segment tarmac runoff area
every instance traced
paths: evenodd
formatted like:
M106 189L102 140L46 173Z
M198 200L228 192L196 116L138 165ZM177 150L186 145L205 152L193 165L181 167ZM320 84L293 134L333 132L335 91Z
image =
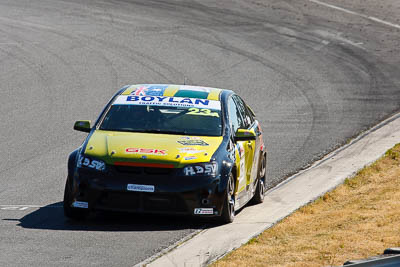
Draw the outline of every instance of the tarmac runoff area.
M195 266L205 266L244 244L298 209L339 185L347 178L351 177L359 170L377 160L389 149L400 142L400 113L397 113L371 129L363 133L346 145L336 150L306 169L292 176L266 193L264 204L245 207L238 215L233 223L203 230L186 242L182 241L162 252L140 263L135 266Z

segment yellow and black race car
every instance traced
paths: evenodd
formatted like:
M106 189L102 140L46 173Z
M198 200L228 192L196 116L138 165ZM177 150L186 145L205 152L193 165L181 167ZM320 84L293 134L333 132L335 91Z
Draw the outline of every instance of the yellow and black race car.
M68 174L64 195L64 212L67 217L75 219L85 218L90 211L106 210L151 213L189 214L194 216L217 217L224 223L232 222L236 211L251 200L255 203L261 203L264 199L266 166L266 149L263 141L261 128L252 110L233 91L214 88L182 85L146 84L124 86L117 92L104 109L93 126L87 121L77 121L74 126L75 130L89 133L82 145L70 154L68 162Z

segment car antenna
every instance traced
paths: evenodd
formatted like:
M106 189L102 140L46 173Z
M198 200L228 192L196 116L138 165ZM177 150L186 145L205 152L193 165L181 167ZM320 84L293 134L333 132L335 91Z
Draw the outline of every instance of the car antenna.
M186 85L187 78L188 77L184 76L184 83L182 84Z

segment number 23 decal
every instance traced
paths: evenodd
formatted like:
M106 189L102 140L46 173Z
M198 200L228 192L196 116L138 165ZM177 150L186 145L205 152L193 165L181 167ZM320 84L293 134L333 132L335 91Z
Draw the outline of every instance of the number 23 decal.
M206 116L210 116L219 117L218 113L216 112L211 112L211 110L209 109L190 108L189 107L189 112L186 114L195 115Z

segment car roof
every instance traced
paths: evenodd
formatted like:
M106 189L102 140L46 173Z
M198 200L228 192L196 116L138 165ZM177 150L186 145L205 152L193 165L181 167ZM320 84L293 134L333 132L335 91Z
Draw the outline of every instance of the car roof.
M164 96L175 97L196 98L201 99L216 100L221 101L221 96L223 92L233 92L229 90L209 87L199 86L184 85L166 84L136 84L134 85L130 85L124 86L121 90L121 95L131 95L154 96Z

